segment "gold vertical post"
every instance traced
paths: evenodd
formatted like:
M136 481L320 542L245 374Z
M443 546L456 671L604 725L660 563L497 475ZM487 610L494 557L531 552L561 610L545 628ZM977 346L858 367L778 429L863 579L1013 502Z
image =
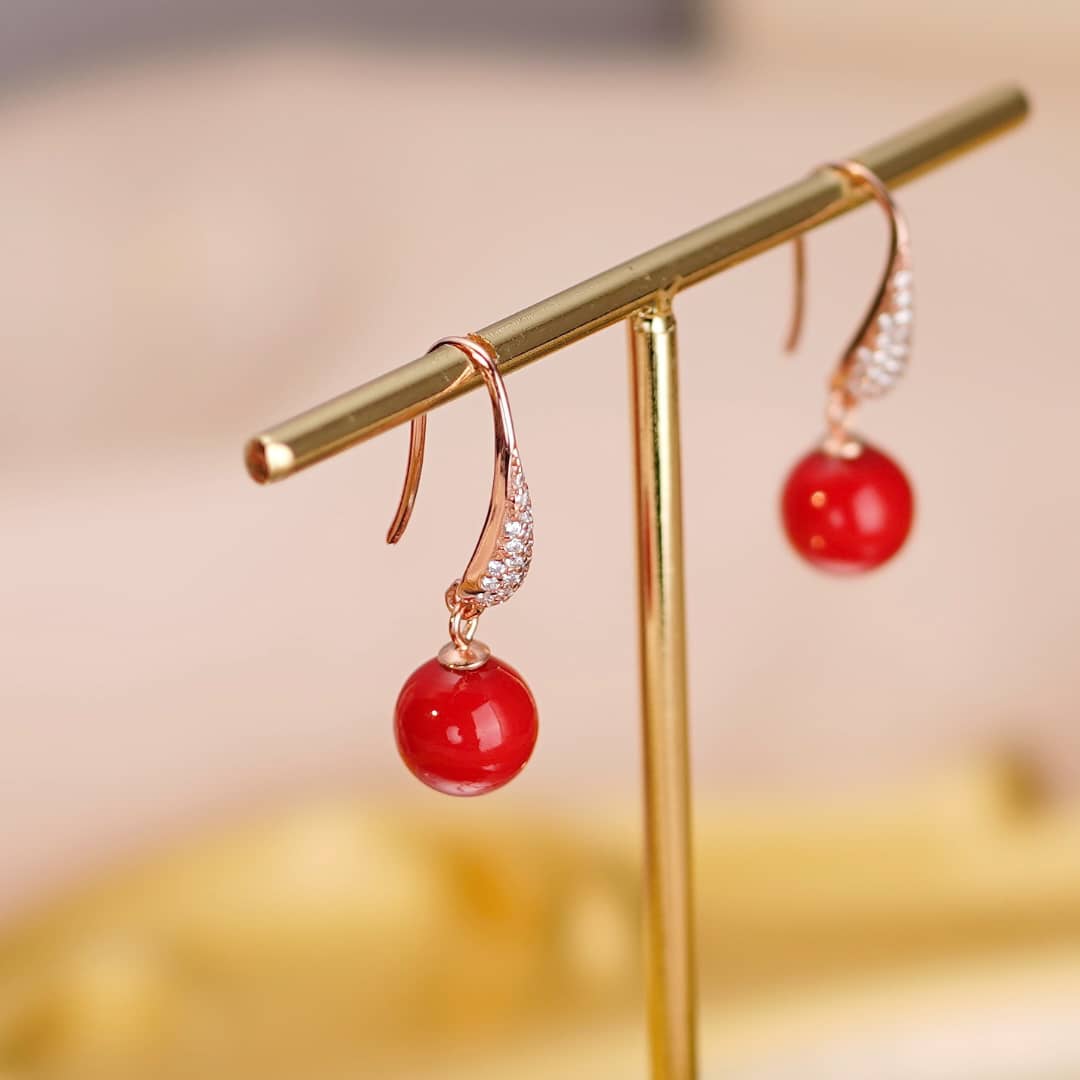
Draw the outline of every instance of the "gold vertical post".
M696 1076L696 987L693 928L683 554L676 322L669 302L665 300L630 316L629 330L635 454L640 660L645 801L644 890L649 1029L653 1080L693 1080Z

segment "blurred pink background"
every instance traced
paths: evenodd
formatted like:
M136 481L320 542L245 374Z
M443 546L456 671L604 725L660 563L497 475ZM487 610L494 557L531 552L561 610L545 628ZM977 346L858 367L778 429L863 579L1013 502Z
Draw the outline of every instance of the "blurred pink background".
M920 329L910 381L863 416L862 429L906 464L918 489L918 532L896 565L864 581L835 581L811 573L787 551L776 522L776 489L787 467L819 434L825 377L872 291L885 244L880 217L866 210L811 236L809 333L797 359L779 355L790 296L790 252L772 252L684 295L680 310L695 775L700 791L861 783L994 745L1023 746L1069 791L1080 782L1076 436L1077 371L1072 322L1080 147L1076 139L1078 10L1075 5L789 5L741 3L705 8L700 47L649 54L632 46L590 56L280 37L114 63L11 86L0 102L0 224L4 376L0 700L6 760L0 794L0 905L12 907L88 867L202 818L329 787L419 803L430 798L399 765L388 721L401 680L443 642L442 592L476 536L489 476L488 406L475 396L438 412L415 523L399 551L381 542L403 471L406 433L397 431L271 490L252 485L240 461L246 436L419 354L434 338L485 324L998 82L1017 78L1031 93L1035 113L1026 128L904 189L918 276ZM485 623L485 638L530 679L542 708L542 739L526 776L499 798L507 805L633 805L639 781L629 432L623 334L610 330L514 376L509 385L536 505L539 545L529 588ZM603 559L575 548L580 521L607 541ZM459 148L477 149L484 171L467 169ZM594 469L606 481L597 492L578 480Z

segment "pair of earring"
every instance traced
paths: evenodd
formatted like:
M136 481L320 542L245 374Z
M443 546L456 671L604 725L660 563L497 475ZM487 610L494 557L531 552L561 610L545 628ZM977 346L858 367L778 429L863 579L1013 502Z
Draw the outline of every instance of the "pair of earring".
M464 571L445 591L450 641L406 680L395 706L395 730L398 749L407 767L425 784L448 795L481 795L504 785L522 770L532 753L538 733L537 705L524 678L475 637L481 614L516 594L530 569L533 546L533 509L517 446L510 405L493 346L476 334L442 339L432 348L450 344L461 351L486 384L494 411L495 463L490 501L483 529ZM831 378L826 415L828 432L821 443L795 465L784 484L781 501L783 525L795 550L816 567L837 572L859 572L876 567L895 555L907 537L913 517L913 495L904 473L889 456L850 432L851 417L859 402L885 394L905 371L910 351L912 312L910 247L906 222L884 184L862 164L846 161L829 166L868 188L890 218L890 249L885 274L868 312ZM391 545L401 539L412 513L424 458L426 416L412 420L406 481L387 539ZM793 350L799 335L804 304L804 255L801 239L796 241L796 305L788 347Z

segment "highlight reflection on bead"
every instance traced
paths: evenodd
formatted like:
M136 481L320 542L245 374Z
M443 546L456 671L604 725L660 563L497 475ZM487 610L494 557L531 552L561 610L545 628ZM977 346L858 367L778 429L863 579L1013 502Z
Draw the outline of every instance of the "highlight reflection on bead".
M410 771L429 787L446 794L461 796L480 795L501 787L519 773L531 756L538 733L538 713L532 694L521 675L498 658L491 657L479 667L471 670L447 668L434 658L417 669L404 684L395 708L395 732L400 755Z

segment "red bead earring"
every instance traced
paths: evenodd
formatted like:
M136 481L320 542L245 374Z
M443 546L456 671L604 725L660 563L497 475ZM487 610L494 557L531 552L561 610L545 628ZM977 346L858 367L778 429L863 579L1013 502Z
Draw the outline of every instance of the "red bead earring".
M868 313L842 357L831 379L827 409L827 435L821 444L796 463L786 479L781 496L781 515L787 535L796 552L816 567L836 573L866 572L888 561L902 547L910 531L914 514L914 496L906 476L895 460L850 432L851 415L861 401L882 396L895 385L906 369L911 346L912 308L910 244L906 221L884 184L874 173L858 162L845 161L828 165L856 184L866 185L888 216L890 225L890 251L884 277ZM805 258L801 235L795 240L796 296L794 317L787 347L793 351L800 333L804 303Z
M406 765L423 783L443 793L460 796L480 795L502 786L519 773L531 756L538 733L537 707L525 680L474 637L481 613L511 597L522 584L530 566L533 546L533 524L531 500L517 449L508 398L494 348L478 336L442 338L433 348L449 344L461 350L484 380L492 400L495 431L495 465L490 504L482 532L464 573L445 592L451 640L407 679L395 705L395 731L398 749ZM399 505L386 540L393 545L401 538L410 519L421 474L426 433L426 415L412 421L407 473Z

